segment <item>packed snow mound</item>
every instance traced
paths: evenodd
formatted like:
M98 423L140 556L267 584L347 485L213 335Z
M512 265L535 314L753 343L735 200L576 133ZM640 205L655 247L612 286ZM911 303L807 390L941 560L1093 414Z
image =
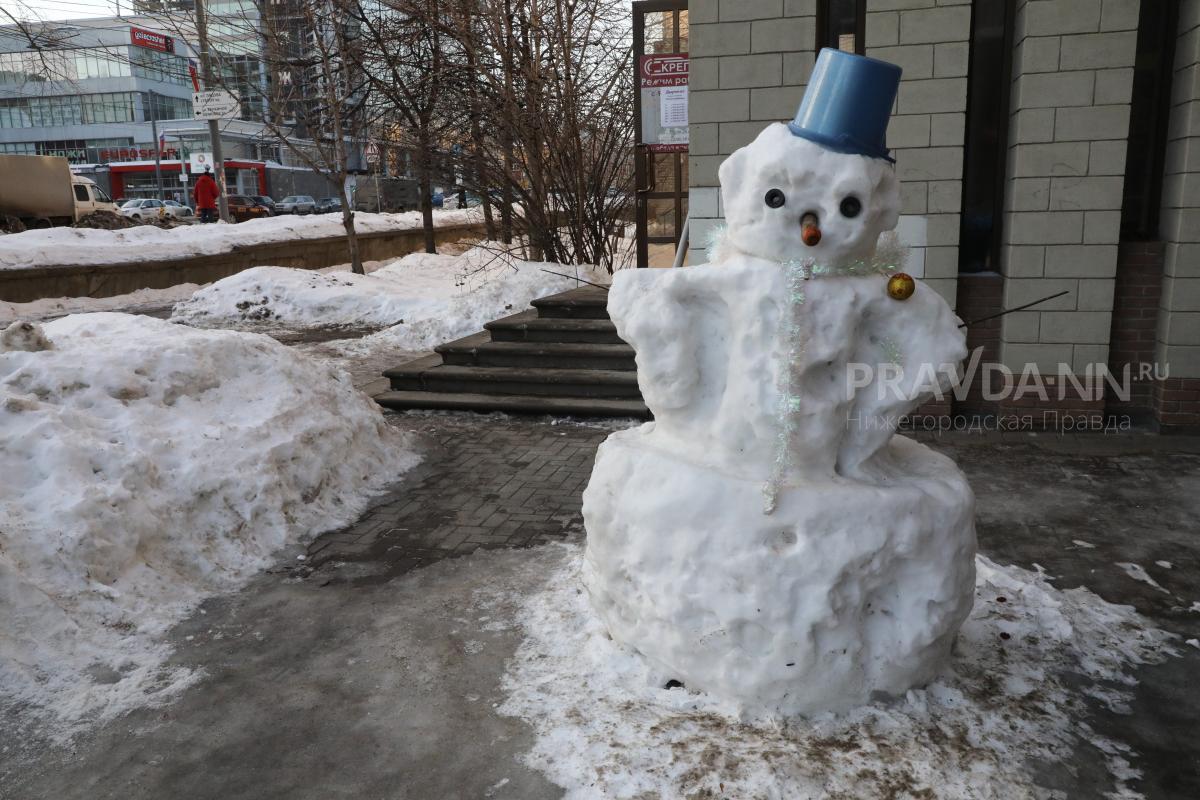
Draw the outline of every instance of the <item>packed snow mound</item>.
M280 267L259 267L231 276L204 288L174 307L173 319L193 325L209 326L245 323L270 323L296 328L319 327L393 327L384 334L390 345L405 349L423 349L482 329L483 324L509 311L521 310L537 297L575 287L579 282L543 271L568 273L580 270L590 280L591 269L520 261L479 247L459 256L413 253L364 276L346 272L319 273Z
M66 227L32 230L0 237L0 269L26 268L44 266L113 264L141 260L147 261L226 253L236 248L270 243L345 236L341 214L288 215L250 220L236 224L195 224L166 229L149 224L121 230L103 230ZM377 214L358 212L355 216L356 229L359 234L420 228L423 220L419 212ZM483 217L478 209L435 211L434 223L437 227L480 223Z
M1088 725L1089 704L1099 701L1119 713L1136 691L1136 667L1175 655L1171 635L1155 628L1130 607L1109 604L1084 588L1059 590L1042 574L977 558L974 608L960 631L954 657L929 686L892 701L876 701L843 714L824 713L808 719L747 715L720 697L687 687L665 689L673 676L609 637L579 587L584 562L574 546L535 554L528 565L530 579L547 579L546 589L528 596L481 588L475 603L483 609L518 604L525 636L501 683L508 696L499 711L529 721L538 737L524 761L562 787L568 800L614 800L645 797L812 798L837 797L909 797L990 800L1057 797L1040 779L1054 774L1039 765L1103 763L1109 774L1093 776L1097 796L1138 798L1131 785L1140 775L1137 756L1126 743L1102 736Z
M161 672L166 651L157 637L205 595L234 587L270 562L280 548L355 519L371 495L416 462L402 435L387 425L375 404L354 389L345 373L318 364L263 335L221 331L201 331L151 318L112 313L70 316L44 325L54 349L0 353L0 573L0 702L39 707L69 724L105 719L189 682L187 671Z

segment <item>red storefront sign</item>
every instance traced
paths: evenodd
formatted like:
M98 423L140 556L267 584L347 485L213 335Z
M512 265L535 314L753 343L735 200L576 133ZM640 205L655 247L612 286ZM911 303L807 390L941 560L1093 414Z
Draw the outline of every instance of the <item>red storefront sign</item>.
M670 54L666 55L644 55L639 58L639 88L641 95L641 140L652 152L686 152L688 148L688 87L689 63L687 54Z
M136 27L130 27L131 42L134 45L163 52L174 52L174 47L172 37Z
M668 86L688 86L689 63L687 54L672 54L670 55L650 55L642 56L640 61L641 87L646 88Z
M102 163L129 161L147 161L155 159L156 150L152 148L120 147L116 148L100 149L97 153L98 160ZM168 148L160 151L159 155L160 159L175 160L178 156L178 150L174 148Z

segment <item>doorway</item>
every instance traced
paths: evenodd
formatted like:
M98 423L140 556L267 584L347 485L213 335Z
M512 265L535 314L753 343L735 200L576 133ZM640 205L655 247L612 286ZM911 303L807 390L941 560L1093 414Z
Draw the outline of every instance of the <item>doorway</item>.
M668 267L672 265L687 213L688 156L688 19L687 0L637 0L633 3L635 91L634 101L635 143L634 164L637 267Z

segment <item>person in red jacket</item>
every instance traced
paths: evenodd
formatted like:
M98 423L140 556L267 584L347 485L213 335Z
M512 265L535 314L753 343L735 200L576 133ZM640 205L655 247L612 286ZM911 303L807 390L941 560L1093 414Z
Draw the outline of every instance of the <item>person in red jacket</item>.
M217 202L220 192L219 188L208 167L203 174L197 179L194 191L195 200L201 223L217 222Z

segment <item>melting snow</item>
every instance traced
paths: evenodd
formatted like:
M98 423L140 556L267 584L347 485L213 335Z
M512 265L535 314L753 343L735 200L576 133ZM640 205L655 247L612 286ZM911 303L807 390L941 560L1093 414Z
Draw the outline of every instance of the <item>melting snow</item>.
M1157 590L1163 593L1170 594L1170 592L1153 579L1141 566L1135 563L1127 562L1117 562L1116 566L1121 567L1128 576L1137 581L1145 583Z
M638 655L612 642L593 613L580 580L581 550L572 546L557 565L541 565L550 575L546 589L525 600L520 618L527 637L514 656L503 684L508 696L500 711L529 720L538 738L526 761L567 789L567 798L700 797L779 798L831 796L874 797L906 795L943 798L1002 798L1050 796L1036 784L1029 760L1064 761L1072 748L1088 741L1102 753L1117 797L1135 797L1128 784L1139 776L1135 756L1125 744L1105 738L1085 723L1087 695L1119 708L1133 691L1132 667L1169 656L1171 635L1150 627L1132 608L1108 604L1086 589L1056 590L1041 572L1000 566L980 556L974 610L962 630L950 670L926 689L840 715L821 715L808 719L748 719L713 697L680 689L662 689L667 676L654 673Z
M44 325L51 347L0 353L0 597L0 702L55 718L64 737L78 726L113 718L134 706L162 701L197 678L185 669L161 669L169 652L160 635L210 593L233 588L273 560L280 548L356 518L370 495L416 462L403 435L386 425L377 406L353 388L347 375L308 359L265 336L224 331L202 331L145 317L106 313L70 316Z

